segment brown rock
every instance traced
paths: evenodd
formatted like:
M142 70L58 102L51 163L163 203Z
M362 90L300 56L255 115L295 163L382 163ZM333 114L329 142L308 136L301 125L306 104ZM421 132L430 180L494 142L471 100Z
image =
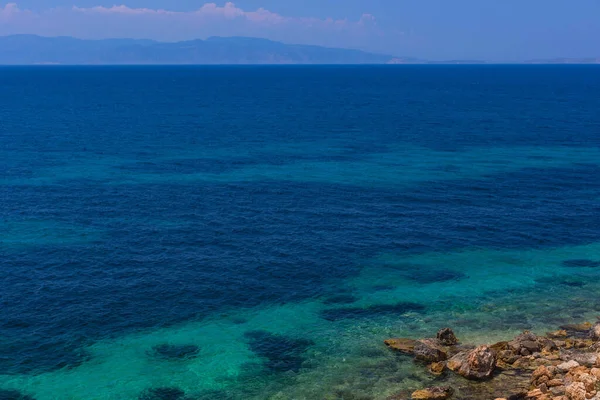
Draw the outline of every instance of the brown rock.
M453 395L453 389L449 387L435 387L414 391L411 396L412 400L442 400L447 399Z
M462 376L468 379L480 380L491 377L496 366L497 358L495 351L486 346L480 346L475 349L467 353L460 353L448 362L448 368L452 369L457 372Z
M527 331L515 337L512 341L508 342L508 348L516 354L524 356L530 355L537 352L541 351L542 346L539 342L538 337L534 334L528 331Z
M555 339L562 338L566 338L567 336L567 331L563 329L552 332L550 332L546 335L550 338Z
M550 388L554 387L561 386L563 385L563 381L560 379L552 379L547 382L546 381L546 385Z
M594 376L598 379L600 379L600 368L596 368L596 367L591 369L590 374Z
M543 395L542 391L539 389L535 389L530 391L527 393L527 398L534 399L539 397Z
M414 347L415 359L428 362L438 362L443 361L447 359L447 354L443 348L436 339L424 339L417 341Z
M519 369L535 369L533 368L532 367L532 359L528 357L520 357L513 363L513 367Z
M535 381L535 385L539 387L541 385L546 383L550 381L550 378L547 376L541 376Z
M383 342L390 348L397 351L408 354L413 354L415 346L418 342L416 340L405 338L398 338L394 339L388 339Z
M547 352L552 352L558 350L558 347L554 341L550 339L542 337L538 337L538 342L541 346L542 347L542 351Z
M583 383L585 387L586 392L590 392L595 391L596 385L598 381L597 378L589 374L583 374L578 377L578 382Z
M571 332L576 333L581 332L585 332L589 331L592 327L592 324L589 322L583 322L585 323L577 324L570 324L561 326L560 328L566 330L568 334Z
M532 373L531 380L534 381L544 376L550 378L553 376L546 366L540 366Z
M458 372L458 371L466 361L467 356L468 352L460 352L448 360L447 365L446 363L447 368L453 371Z
M570 400L586 400L586 390L584 384L580 382L575 382L565 387L565 391L566 395Z
M593 339L575 339L574 342L574 347L578 348L583 349L591 347L594 343L592 340Z
M549 392L548 386L544 383L542 383L538 388L541 392L545 394Z
M526 396L526 399L535 400L551 400L551 397L547 394L543 392L539 389L535 389L533 390L528 392Z
M446 363L444 362L437 362L429 365L429 371L434 374L437 375L439 375L443 373L446 367Z
M508 350L508 343L510 342L504 341L503 342L499 342L489 346L489 347L497 352Z
M442 345L447 346L452 346L458 344L458 340L455 335L452 329L450 328L444 328L437 332L437 338Z
M595 341L599 341L600 339L600 322L597 322L590 330L590 335L591 339Z

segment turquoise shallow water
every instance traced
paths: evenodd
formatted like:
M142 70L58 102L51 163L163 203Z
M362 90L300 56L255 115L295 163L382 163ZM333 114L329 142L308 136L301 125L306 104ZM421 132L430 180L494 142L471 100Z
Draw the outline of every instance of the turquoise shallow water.
M434 380L410 360L387 352L381 341L392 336L424 337L450 325L463 340L484 343L509 337L526 328L543 332L564 323L595 318L600 308L597 298L600 272L600 122L597 115L600 72L596 67L540 67L298 68L19 68L2 70L0 174L0 283L0 398L71 399L382 399L401 390L421 387Z

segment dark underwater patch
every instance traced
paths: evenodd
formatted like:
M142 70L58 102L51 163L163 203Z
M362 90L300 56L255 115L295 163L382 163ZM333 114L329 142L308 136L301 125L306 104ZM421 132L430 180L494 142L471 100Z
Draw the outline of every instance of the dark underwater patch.
M91 359L91 355L87 352L79 348L74 347L72 343L67 344L57 343L54 339L45 351L41 351L35 347L33 349L26 347L20 351L17 359L10 357L5 347L0 345L0 353L5 352L0 358L0 365L5 366L2 370L4 374L10 375L21 374L36 374L64 369L71 369L76 368ZM29 341L20 339L14 342L18 346L29 346L34 347L35 343L30 343ZM6 326L0 324L0 330Z
M401 264L385 265L386 268L391 269L398 272L399 275L409 280L422 284L427 284L440 282L455 281L461 280L467 278L467 275L459 271L452 269L415 264L405 263L407 264Z
M180 400L184 399L185 395L184 391L176 387L163 387L161 388L147 389L139 396L139 400Z
M24 394L17 390L1 389L0 390L0 400L35 400L35 398L29 395Z
M375 285L377 286L373 286L372 289L374 291L390 291L395 289L396 287L392 285Z
M549 286L555 285L556 286L561 286L572 287L577 288L585 286L586 282L581 279L574 277L546 277L542 278L538 278L534 280L538 285Z
M410 272L406 274L406 277L412 281L423 284L443 282L458 281L467 277L464 273L456 271L449 269L434 269L418 268L420 269L415 269Z
M197 357L200 351L199 347L195 345L180 345L168 344L167 343L154 346L149 353L153 357L165 360L180 360L193 358Z
M246 323L249 321L245 318L241 317L233 317L231 320L234 324L239 325L241 325Z
M571 268L595 268L600 267L600 261L588 259L569 259L571 260L566 260L562 262L563 266Z
M357 297L352 295L346 294L342 294L340 295L332 296L327 298L322 302L325 304L350 304L355 302L359 299Z
M236 399L235 394L228 391L222 390L213 390L209 391L204 391L198 394L194 394L193 400L232 400Z
M286 336L273 334L265 331L250 331L243 334L248 341L250 349L258 356L266 360L264 364L266 368L273 372L285 372L289 371L298 372L302 366L304 359L303 355L310 346L314 345L313 341L305 339L292 338Z
M404 313L412 311L415 312L421 312L425 310L425 306L417 303L407 302L402 302L395 304L374 305L362 308L360 307L350 307L325 309L321 313L321 317L329 321L337 321L347 319L354 319L369 318L385 316L399 316Z
M445 269L419 269L421 270L416 270L411 274L407 275L407 278L415 282L422 284L426 284L442 282L455 281L461 280L467 277L464 273L453 270Z

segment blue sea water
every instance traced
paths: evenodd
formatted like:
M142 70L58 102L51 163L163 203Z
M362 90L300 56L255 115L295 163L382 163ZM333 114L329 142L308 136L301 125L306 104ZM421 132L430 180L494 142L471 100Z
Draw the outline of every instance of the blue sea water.
M600 304L600 68L592 66L373 66L365 67L21 67L0 68L0 398L9 400L168 399L383 399L400 390L420 387L433 379L407 359L388 353L381 341L392 336L424 337L444 326L453 326L462 339L483 342L506 338L523 329L541 330L596 317Z

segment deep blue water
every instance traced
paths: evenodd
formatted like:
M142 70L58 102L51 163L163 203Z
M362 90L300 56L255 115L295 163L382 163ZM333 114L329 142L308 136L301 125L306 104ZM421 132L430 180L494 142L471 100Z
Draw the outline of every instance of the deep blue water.
M395 289L397 283L360 287L368 271L381 265L386 257L425 259L465 251L492 252L554 252L600 243L600 68L592 66L393 66L387 67L60 67L0 69L0 374L7 386L41 398L65 398L66 394L36 381L69 370L72 378L94 363L94 344L122 340L130 335L229 317L239 324L243 341L265 370L264 377L311 368L309 349L319 345L320 334L283 335L275 329L244 329L239 312L317 303L326 307L311 313L334 335L353 324L376 324L377 317L392 318L409 311L423 314L436 308L424 300L391 294L380 304L371 295ZM400 263L393 277L408 280L407 291L427 293L429 285L446 282L454 294L473 277L472 267L484 275L490 266L440 265L427 271ZM532 279L568 269L567 257L535 272ZM600 277L593 264L574 266L586 279ZM223 383L209 398L224 398L229 383ZM600 255L589 249L576 259L600 260ZM107 392L96 398L131 398ZM494 293L483 287L478 295L487 298ZM253 391L260 399L270 388ZM192 352L197 363L204 356Z

